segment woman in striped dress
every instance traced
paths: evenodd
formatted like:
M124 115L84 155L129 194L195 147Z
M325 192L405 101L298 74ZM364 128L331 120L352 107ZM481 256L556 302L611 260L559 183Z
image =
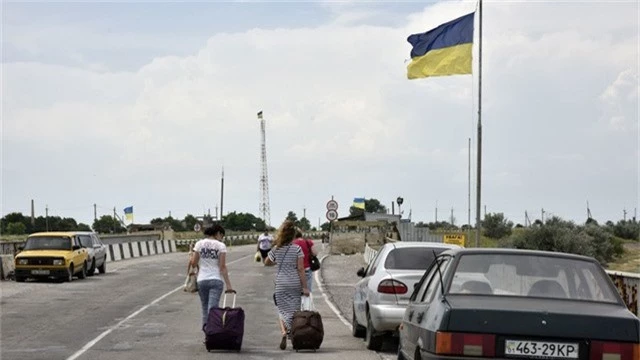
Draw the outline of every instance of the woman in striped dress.
M293 221L286 220L282 225L276 239L276 246L272 248L265 260L265 265L270 266L276 265L277 269L277 273L275 281L275 293L274 298L279 314L282 337L280 344L280 349L286 349L287 337L290 332L294 313L301 309L301 295L309 296L309 292L305 275L303 258L304 256L302 249L297 245L292 243L294 239L296 231Z

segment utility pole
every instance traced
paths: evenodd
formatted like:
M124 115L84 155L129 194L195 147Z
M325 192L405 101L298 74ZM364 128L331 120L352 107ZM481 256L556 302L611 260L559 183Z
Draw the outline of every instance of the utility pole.
M484 216L486 219L487 212L487 208L485 204L484 206Z
M48 213L48 204L46 204L45 207L45 219L46 227L46 231L49 231Z
M303 208L303 217L306 218L306 208Z
M452 206L451 211L450 224L453 225L454 225L454 210Z
M94 208L94 222L97 221L97 206L94 202L93 206Z
M115 235L116 231L116 225L117 217L116 208L114 205L113 212L113 232Z
M172 217L171 210L169 210L169 218L171 218Z
M224 194L224 167L222 167L221 185L221 189L220 208L220 220L222 220L223 212Z
M544 225L544 216L545 212L543 208L541 210L541 220Z
M627 211L626 209L623 209L623 221L626 221L626 217Z
M35 216L34 201L35 200L31 199L31 225L34 226L35 226Z
M437 225L438 219L438 201L436 201L435 214L435 222Z

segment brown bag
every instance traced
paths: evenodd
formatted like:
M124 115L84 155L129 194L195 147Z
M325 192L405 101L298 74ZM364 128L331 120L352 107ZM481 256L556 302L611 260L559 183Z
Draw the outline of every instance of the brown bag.
M311 304L310 309L301 310L294 313L291 330L291 339L293 348L297 351L300 350L315 350L319 349L323 341L324 333L322 318L319 312L315 311ZM309 303L311 303L311 299L308 299Z

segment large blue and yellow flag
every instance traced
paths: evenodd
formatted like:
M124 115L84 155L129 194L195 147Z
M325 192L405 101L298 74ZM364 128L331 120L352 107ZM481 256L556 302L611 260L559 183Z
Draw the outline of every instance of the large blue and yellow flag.
M353 207L363 209L365 209L365 199L363 198L354 198L353 205Z
M125 208L124 209L125 216L127 220L132 221L133 219L133 208L134 207L130 206Z
M407 40L413 47L411 54L412 62L407 66L408 74L408 79L414 79L435 76L466 74L472 74L472 49L474 30L474 18L475 12L468 14L446 23L424 33L410 35Z

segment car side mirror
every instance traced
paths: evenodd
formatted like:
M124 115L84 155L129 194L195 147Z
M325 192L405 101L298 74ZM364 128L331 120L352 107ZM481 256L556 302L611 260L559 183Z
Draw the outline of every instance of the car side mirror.
M24 246L19 246L18 248L17 246L17 251L19 251L20 252L24 250Z
M79 245L75 245L71 248L74 250L78 250L81 249L81 246Z
M357 271L357 275L360 277L365 277L365 270L363 267L361 268Z

